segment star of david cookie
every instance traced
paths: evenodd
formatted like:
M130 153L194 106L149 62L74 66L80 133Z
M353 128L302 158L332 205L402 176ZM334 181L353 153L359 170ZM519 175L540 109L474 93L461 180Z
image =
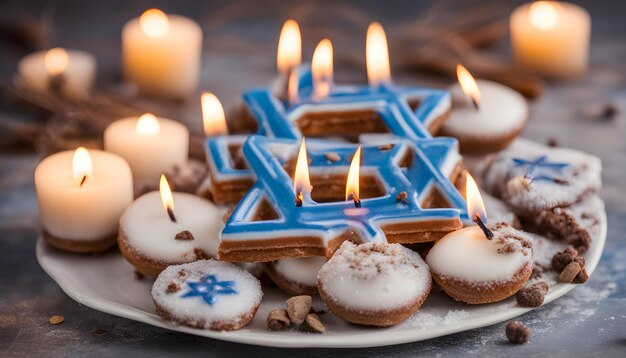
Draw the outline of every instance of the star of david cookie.
M245 326L253 319L260 304L263 295L259 281L248 272L233 264L210 260L200 260L192 263L170 266L161 273L153 284L151 293L157 312L162 318L175 323L195 328L216 330L223 331L236 330Z

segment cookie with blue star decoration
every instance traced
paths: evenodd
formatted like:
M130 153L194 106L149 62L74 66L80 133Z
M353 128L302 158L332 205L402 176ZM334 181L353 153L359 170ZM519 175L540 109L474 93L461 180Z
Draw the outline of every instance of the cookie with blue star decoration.
M174 323L196 328L224 331L240 329L249 323L253 318L260 304L263 295L259 281L247 271L233 264L211 260L201 260L191 263L170 266L160 273L153 285L152 296L158 314L163 318Z

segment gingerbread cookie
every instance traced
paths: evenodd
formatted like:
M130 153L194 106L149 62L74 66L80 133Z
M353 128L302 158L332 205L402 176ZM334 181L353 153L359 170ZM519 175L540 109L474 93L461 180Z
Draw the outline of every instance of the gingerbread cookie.
M472 304L490 303L500 301L513 295L524 285L531 275L533 267L532 246L532 238L525 233L517 230L503 223L488 226L494 234L493 239L487 239L482 232L474 227L469 227L450 234L439 240L429 252L425 260L430 267L435 282L450 296L456 300Z
M306 257L302 258L295 258L283 259L271 262L265 264L265 272L281 290L290 295L312 295L318 293L317 284L317 274L326 261L326 257Z
M174 193L174 201L176 205L176 223L169 220L163 208L159 192L151 192L140 197L125 211L120 220L118 242L122 255L140 272L149 276L156 276L169 265L185 263L216 256L219 242L219 232L223 226L219 209L208 201L191 194L183 193Z
M202 260L187 264L170 266L161 273L153 284L151 294L158 314L163 318L174 323L196 328L224 331L236 330L245 326L253 319L260 304L263 294L260 283L256 278L246 271L233 264L220 262L213 260Z
M335 315L351 323L383 327L395 325L412 315L423 303L429 294L432 286L430 271L427 265L417 253L398 244L372 243L357 245L350 242L344 242L331 259L323 266L318 275L318 286L321 297Z
M451 88L453 107L448 119L444 122L438 135L455 137L459 140L462 153L494 153L504 148L520 134L524 128L528 118L528 106L523 96L517 92L505 86L495 82L482 80L476 80L477 86L480 92L480 104L473 105L458 83Z

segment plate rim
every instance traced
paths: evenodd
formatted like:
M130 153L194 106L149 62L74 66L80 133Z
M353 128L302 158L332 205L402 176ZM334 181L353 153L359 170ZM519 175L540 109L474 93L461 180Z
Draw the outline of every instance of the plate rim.
M284 335L274 332L263 331L262 334L245 328L237 331L225 332L197 329L173 324L162 319L155 313L147 314L145 311L104 299L84 294L77 290L71 278L57 274L53 268L49 266L44 256L46 250L51 250L40 236L36 244L36 257L41 267L67 295L75 301L98 311L162 328L174 331L231 342L252 345L282 348L356 348L379 347L416 342L488 326L522 315L535 309L516 306L492 314L488 316L475 318L471 322L466 322L462 325L435 327L425 330L417 329L413 331L409 329L394 331L390 334L384 334L384 328L377 328L362 334L346 336L341 334L329 334L317 335L307 334L295 340L293 335ZM599 233L592 244L594 256L587 257L586 268L590 276L594 273L599 263L606 244L608 227L606 210L603 210ZM558 283L550 289L541 308L563 296L579 285L574 284Z

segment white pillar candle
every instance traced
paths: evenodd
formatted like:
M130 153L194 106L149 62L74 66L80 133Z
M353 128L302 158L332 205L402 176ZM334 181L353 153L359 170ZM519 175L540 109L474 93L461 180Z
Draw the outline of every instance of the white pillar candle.
M171 193L163 176L161 190L148 193L140 197L126 210L120 221L120 234L118 239L121 251L126 258L139 271L148 275L155 276L169 265L190 262L206 257L216 257L219 243L219 235L223 225L222 216L216 206L210 202L197 196L184 193ZM166 191L164 196L164 186Z
M524 129L528 116L528 104L521 94L510 88L495 82L484 80L474 80L464 67L458 66L457 71L460 81L449 88L453 99L453 107L448 119L444 123L438 134L455 137L459 140L462 152L467 153L494 152L506 147Z
M30 54L20 60L18 66L18 71L20 78L26 86L41 93L47 93L51 91L51 80L57 76L62 76L61 83L62 83L61 92L63 95L74 98L79 98L86 97L90 93L96 74L96 59L90 54L83 51L55 48L48 51L41 51Z
M548 77L563 78L581 75L586 69L588 61L588 54L591 26L591 21L588 12L579 6L570 3L551 1L537 1L517 8L512 14L510 20L511 43L513 52L516 62L530 70Z
M38 198L40 219L45 238L53 245L65 249L78 252L88 252L101 251L115 244L115 235L117 231L120 217L133 200L132 174L128 164L119 156L98 150L87 150L79 148L75 159L75 151L64 151L45 158L37 167L34 174L36 193Z
M202 41L202 30L196 22L186 17L175 15L166 15L161 11L154 8L143 13L140 18L133 19L124 26L122 37L122 49L124 73L127 79L136 84L140 92L145 95L175 99L185 99L196 90L199 78Z
M145 114L138 118L133 117L118 120L112 123L104 130L104 150L120 155L130 164L136 185L147 181L156 181L162 173L166 172L176 166L181 166L187 162L189 149L189 131L183 124L170 119L158 118L151 114Z

